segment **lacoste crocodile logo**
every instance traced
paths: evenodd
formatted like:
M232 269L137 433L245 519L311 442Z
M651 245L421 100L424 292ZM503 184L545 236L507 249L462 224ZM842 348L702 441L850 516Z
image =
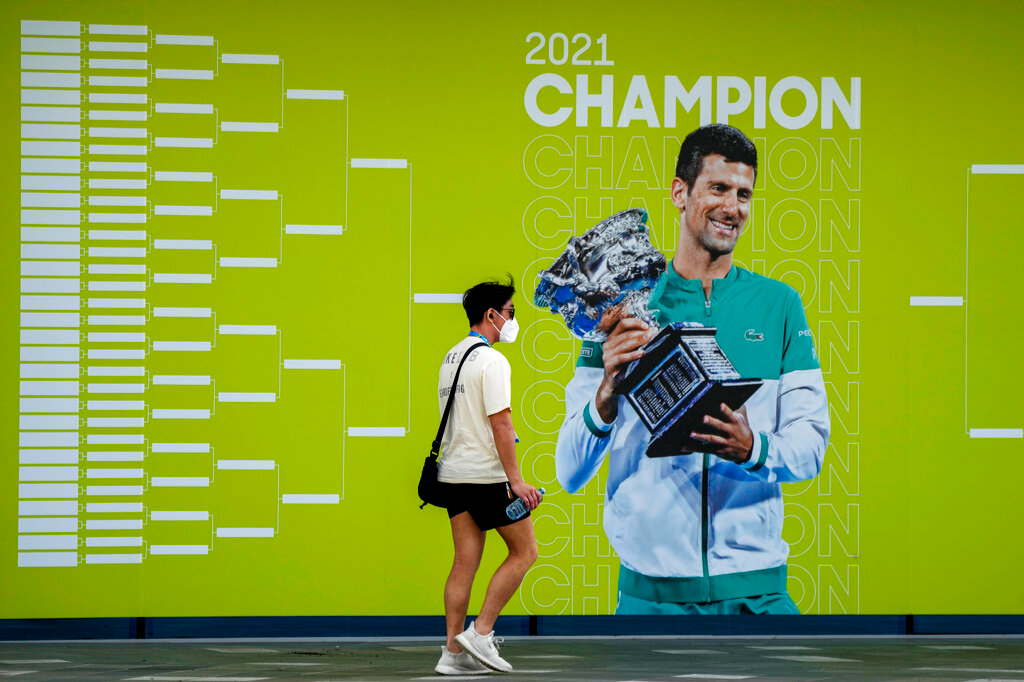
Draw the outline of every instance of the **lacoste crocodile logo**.
M764 339L764 333L757 332L753 329L747 329L744 335L745 339L752 342L763 341Z

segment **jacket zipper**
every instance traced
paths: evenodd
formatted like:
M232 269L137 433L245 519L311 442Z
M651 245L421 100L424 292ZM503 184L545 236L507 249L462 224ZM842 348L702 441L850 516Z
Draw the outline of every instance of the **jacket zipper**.
M701 521L702 543L702 565L703 575L705 582L706 598L709 602L711 598L710 591L708 556L709 530L709 454L705 453L703 457L702 482L702 500Z
M711 600L708 556L709 534L709 463L710 455L704 452L702 470L702 507L701 512L702 550L702 567L707 601ZM705 318L709 325L711 321L712 309L709 292L705 300Z

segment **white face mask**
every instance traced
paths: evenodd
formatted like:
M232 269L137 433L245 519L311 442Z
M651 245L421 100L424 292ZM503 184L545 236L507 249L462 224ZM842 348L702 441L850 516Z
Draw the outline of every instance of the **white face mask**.
M519 329L518 321L513 318L508 320L499 314L499 316L506 322L499 331L499 341L503 343L511 343L515 341L517 337ZM497 331L497 326L491 321L492 327L493 325Z

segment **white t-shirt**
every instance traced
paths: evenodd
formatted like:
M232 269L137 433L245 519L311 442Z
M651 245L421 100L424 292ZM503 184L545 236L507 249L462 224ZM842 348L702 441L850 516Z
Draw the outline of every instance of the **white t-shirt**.
M488 417L509 408L511 404L511 368L506 358L493 348L485 346L474 350L462 367L451 412L442 440L441 455L438 461L438 480L448 483L500 483L508 480L500 461L495 445L493 433ZM440 414L443 414L457 369L466 350L483 340L474 336L468 336L453 347L444 358L439 373L438 393Z

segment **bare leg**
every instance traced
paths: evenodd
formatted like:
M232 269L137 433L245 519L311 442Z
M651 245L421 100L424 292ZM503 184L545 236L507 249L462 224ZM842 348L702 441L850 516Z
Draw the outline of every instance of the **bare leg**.
M453 653L459 653L463 649L453 640L454 636L464 631L467 612L473 582L480 563L486 536L485 532L480 530L467 511L450 518L454 547L453 565L445 586L444 599L447 633L447 648Z
M520 585L525 575L536 559L538 554L532 518L528 518L496 529L508 546L509 554L505 560L499 567L490 581L481 610L475 621L475 629L480 634L487 634L493 630L494 624L502 608L506 605Z

